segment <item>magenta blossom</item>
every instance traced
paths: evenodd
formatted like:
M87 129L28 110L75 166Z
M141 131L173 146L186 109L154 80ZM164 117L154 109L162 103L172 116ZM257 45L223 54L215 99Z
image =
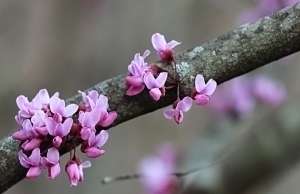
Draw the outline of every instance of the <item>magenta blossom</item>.
M88 157L92 158L96 158L104 154L106 152L102 148L107 141L109 137L108 131L102 130L97 136L94 131L90 136L87 143L87 147L84 150L84 151Z
M145 59L148 55L149 57L150 51L148 50L146 50L143 55L142 57L140 54L140 53L135 54L134 58L128 68L129 75L126 77L126 81L127 87L126 95L131 96L137 95L143 91L145 87L144 80L144 76L146 72L150 71L150 66L145 61Z
M57 149L52 147L53 148L48 149L47 156L48 157L43 157L42 160L43 166L47 167L48 171L48 176L50 179L54 179L59 175L61 170L59 162L59 156L60 158L59 151Z
M97 124L99 121L100 116L101 112L100 112L95 109L96 110L94 110L90 112L84 112L82 110L79 114L79 116L78 120L82 128L81 129L80 133L83 140L88 140L88 139L91 134L91 133L96 132L96 130L95 128Z
M157 52L159 56L162 61L170 62L174 60L173 51L173 49L177 46L181 44L181 43L174 40L171 41L167 43L165 38L164 35L158 33L154 33L156 34L153 34L151 39L152 43L152 44L154 48Z
M264 103L268 104L274 107L276 107L280 105L285 101L287 97L287 93L285 87L280 83L264 76L260 76L255 78L254 77L253 89L253 93L256 98L260 101Z
M84 120L82 115L82 122L83 120L85 121L92 122L96 120L97 114L99 114L99 116L97 124L98 125L102 127L107 127L111 125L116 119L118 114L114 111L108 112L109 106L107 97L103 95L99 95L98 91L93 90L88 93L88 95L82 92L81 93L83 97L83 100L85 107L89 107L86 111L90 112L91 111L95 113L88 115L94 117L92 118L86 118L87 116L86 114ZM92 126L90 122L88 127ZM83 124L83 128L85 125L87 124Z
M167 119L172 120L172 119L178 124L182 123L183 121L184 116L183 113L189 111L191 109L193 101L192 98L188 97L184 97L183 99L174 103L173 107L165 110L164 113L164 117Z
M151 72L147 72L144 78L144 82L148 89L150 90L149 93L154 100L157 101L161 98L160 97L165 95L165 86L164 86L166 82L168 74L167 72L163 72L158 75L156 79L153 74Z
M50 117L45 120L46 122L47 129L49 134L54 137L52 141L52 143L54 147L59 148L62 142L62 138L68 135L69 134L72 127L73 121L71 118L66 119L63 123L58 123L52 118Z
M239 118L242 118L250 114L253 110L255 106L255 99L252 94L252 90L251 81L248 77L242 76L229 81L219 86L212 98L211 97L210 108L216 111L223 114Z
M63 118L67 118L70 117L77 112L78 108L78 105L74 104L71 104L66 106L65 101L61 99L60 98L55 96L50 99L50 103L49 104L51 112L54 114L53 117L56 122L61 123L63 120Z
M29 169L26 175L26 177L30 179L38 177L41 173L42 168L41 161L40 149L39 148L35 148L32 152L30 156L28 157L21 149L18 154L19 160L22 166Z
M82 163L75 159L71 160L67 163L65 170L68 176L70 183L71 186L77 186L80 181L81 183L84 179L83 169L91 167L91 165L90 161L86 161Z
M216 81L212 79L210 79L206 84L203 75L199 74L198 74L195 79L195 87L196 93L195 91L194 99L196 103L196 104L200 105L204 105L208 104L209 100L210 100L210 96L215 92L217 85Z
M173 174L175 170L175 163L176 165L175 156L175 152L170 145L166 145L160 150L159 154L146 158L142 161L140 165L139 170L142 176L141 180L148 194L173 194L177 187L177 178Z
M28 98L22 95L18 96L16 100L17 105L19 109L18 115L16 116L16 120L19 125L21 125L24 120L27 119L31 118L36 112L41 110L43 109L47 109L47 105L49 104L50 99L48 91L45 89L43 89L38 92L38 94L32 99L31 103L28 99ZM56 97L58 97L59 93L55 93L51 98Z

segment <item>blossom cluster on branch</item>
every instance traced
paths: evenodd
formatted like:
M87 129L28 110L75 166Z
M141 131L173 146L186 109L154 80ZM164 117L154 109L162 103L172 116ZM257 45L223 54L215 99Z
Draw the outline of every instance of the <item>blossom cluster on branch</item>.
M146 50L142 56L140 53L135 54L134 58L131 62L128 67L128 75L126 78L127 90L126 95L131 96L137 95L142 92L143 92L146 87L150 95L154 101L159 101L166 94L167 90L176 87L177 89L177 100L173 103L172 107L168 108L164 113L166 119L174 120L178 124L182 123L184 117L183 113L189 111L192 106L193 100L195 101L197 105L205 105L209 102L211 95L215 92L217 85L216 80L210 79L206 84L204 77L200 74L196 75L194 92L189 96L181 98L179 94L180 86L180 77L176 76L175 81L166 85L168 76L168 72L164 72L155 64L148 64L145 60L150 54L150 50ZM175 74L178 75L177 68L177 64L175 64L174 51L173 49L181 43L174 40L167 42L164 35L158 33L154 33L151 39L152 45L160 59L162 61L168 65L174 66L173 67Z
M67 147L70 152L70 158L65 167L71 185L75 186L84 179L83 169L92 166L89 161L82 162L76 154L76 145L73 143L75 139L81 143L81 150L88 158L97 158L105 153L103 146L107 142L109 135L106 129L113 124L117 117L117 113L109 110L108 98L94 90L87 92L87 93L79 91L82 96L82 101L78 104L72 104L66 105L65 101L59 97L58 91L51 97L46 89L42 89L37 94L30 102L27 97L22 95L16 98L16 102L19 109L16 119L19 129L13 135L14 139L21 141L20 150L18 154L20 163L23 167L28 169L26 177L32 179L37 177L41 174L43 169L47 169L49 178L54 179L61 173L60 160L60 149L62 145ZM155 64L150 65L145 61L146 57L150 55L150 51L146 50L142 56L140 53L135 54L134 58L128 67L128 75L125 80L127 87L126 95L131 96L138 95L146 89L154 101L159 101L166 93L168 89L177 87L177 98L172 107L164 112L164 116L168 119L172 119L179 124L183 121L183 113L188 111L192 107L193 100L199 105L206 105L209 101L211 96L216 89L217 83L211 79L206 83L202 74L196 75L194 92L189 96L182 98L180 96L180 79L177 75L174 82L167 85L168 72L164 72ZM152 44L158 55L163 62L174 67L175 74L178 75L177 68L174 56L174 48L181 43L174 40L167 42L164 36L156 32L152 37Z
M56 93L51 97L46 89L42 89L38 93L30 102L27 97L20 95L16 100L19 111L15 117L20 129L13 134L14 139L21 141L20 150L18 154L20 163L23 167L28 169L26 177L32 179L40 175L43 169L47 169L49 178L54 179L61 173L59 150L64 143L71 151L70 158L65 167L65 170L72 186L76 186L79 182L83 180L83 169L91 166L90 161L81 162L76 153L76 146L71 143L70 139L75 138L79 139L81 143L81 150L87 157L94 158L98 157L104 154L103 146L107 141L109 136L107 131L103 129L109 126L113 123L117 116L117 112L109 112L108 98L103 95L99 95L98 91L91 91L87 94L81 91L82 101L80 105L72 104L66 106L65 101L59 97L59 93Z

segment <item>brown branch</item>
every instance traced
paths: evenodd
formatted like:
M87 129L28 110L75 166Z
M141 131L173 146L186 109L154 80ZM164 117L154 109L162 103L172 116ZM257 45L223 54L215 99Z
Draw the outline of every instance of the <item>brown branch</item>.
M278 12L273 16L262 19L253 24L246 24L217 38L192 49L176 55L176 62L180 77L183 81L181 87L181 95L190 95L194 80L195 74L201 73L207 78L214 78L219 84L234 77L245 73L276 60L287 56L300 50L300 4L288 9ZM126 89L124 82L124 75L120 75L111 79L101 82L89 89L95 89L108 96L110 100L111 109L118 111L119 116L115 124L116 125L131 119L158 109L172 103L176 97L176 93L173 89L158 103L153 102L146 93L140 95L135 97L128 97L124 95ZM24 178L25 172L23 168L19 165L17 158L18 143L8 137L0 140L0 192L3 192L16 183ZM79 103L81 96L77 95L67 101ZM170 77L176 78L172 71L169 72ZM165 70L170 70L167 66Z

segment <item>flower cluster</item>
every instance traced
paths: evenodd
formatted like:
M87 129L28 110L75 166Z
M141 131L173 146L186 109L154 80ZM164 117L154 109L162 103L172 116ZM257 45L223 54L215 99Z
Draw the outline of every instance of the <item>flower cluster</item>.
M253 9L248 10L241 14L240 18L240 22L253 22L259 18L264 16L268 16L272 14L272 13L281 9L287 6L295 4L297 2L299 2L299 0L259 0L257 6Z
M149 65L145 60L150 54L150 50L146 50L142 56L140 53L135 54L134 58L131 62L128 67L128 74L126 78L127 90L126 94L129 96L134 96L140 94L146 87L148 90L150 95L154 101L159 101L166 93L166 88L174 88L174 84L167 87L165 86L168 76L168 72L160 72L160 68L159 68L154 64ZM173 106L165 111L164 115L166 119L174 120L178 124L182 123L184 118L183 113L189 111L192 105L194 99L197 105L205 105L209 103L210 97L216 89L217 84L212 78L206 83L202 74L198 74L195 79L195 87L194 91L191 95L191 97L185 96L187 97L180 98L179 94L179 90L180 80L176 80L176 84L178 92L177 100L173 104ZM152 35L151 41L154 48L161 61L169 65L173 65L175 70L176 75L178 73L175 62L174 51L173 49L181 43L174 40L167 42L163 34L156 33Z
M235 118L242 118L250 114L253 110L255 106L259 102L268 105L272 107L276 107L282 104L286 99L287 95L286 90L283 84L268 77L262 75L258 75L260 76L252 77L242 76L234 79L226 83L219 87L217 91L211 100L210 106L213 110Z
M141 181L144 187L146 192L150 194L172 194L177 190L178 186L178 178L174 175L176 164L176 159L175 152L172 146L168 144L162 146L156 155L150 156L141 161L139 168L139 171L141 175Z
M21 165L28 169L26 177L31 179L40 175L43 169L47 169L49 179L55 179L61 172L59 151L62 145L69 146L70 150L74 149L73 156L70 152L70 159L67 163L65 168L72 186L76 186L79 182L83 180L83 169L90 166L90 161L81 162L75 154L76 145L69 141L73 138L78 139L82 142L81 150L90 158L95 158L105 153L102 147L108 141L108 132L102 129L109 126L113 123L117 116L117 112L108 112L109 106L107 96L99 95L97 91L90 91L88 94L81 92L83 100L80 106L74 104L66 105L65 101L59 97L59 93L56 93L51 97L46 89L42 89L38 93L30 102L27 97L22 95L17 97L16 101L19 111L15 118L19 126L19 130L12 135L14 139L21 141L21 149L18 154Z

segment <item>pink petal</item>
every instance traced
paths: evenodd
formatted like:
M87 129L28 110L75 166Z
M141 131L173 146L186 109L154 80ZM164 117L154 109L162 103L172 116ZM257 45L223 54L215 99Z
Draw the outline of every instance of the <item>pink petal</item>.
M215 92L217 85L216 81L212 79L211 79L207 82L205 90L206 91L205 94L209 96L213 94Z
M56 132L56 136L64 137L65 136L69 134L73 124L73 119L71 118L69 118L65 120L64 123L58 125L55 134Z
M153 88L155 89L151 89L149 92L149 93L153 99L153 100L158 101L159 101L159 100L162 95L162 93L160 89L158 88Z
M145 74L144 78L144 82L147 88L150 89L157 88L159 87L157 82L155 78L154 79L154 75L150 72L149 72Z
M50 179L54 179L59 175L61 170L60 165L58 162L57 164L51 167L50 168L50 174L49 172L48 176Z
M65 104L64 100L59 99L58 97L52 97L50 100L50 109L52 113L57 113L61 115L65 114L64 113Z
M93 130L89 128L82 128L80 132L81 138L82 139L84 140L88 140L90 136L91 135Z
M31 166L28 158L26 154L25 155L21 149L18 153L18 157L21 165L26 168L30 168L30 166Z
M38 165L40 164L41 160L40 150L39 148L35 148L32 152L30 157L28 158L29 160L30 161L37 166Z
M162 88L165 84L168 76L168 73L167 72L163 72L161 73L160 73L156 79L156 80L158 87L158 88Z
M53 136L55 136L55 132L57 125L57 123L51 118L45 118L45 122L46 126L47 129L49 134Z
M113 111L113 112L108 113L105 119L101 121L100 121L99 125L103 127L107 127L111 125L116 119L118 115L117 114L117 113Z
M142 57L145 59L146 58L151 54L150 50L146 49L144 52Z
M26 175L27 178L32 179L38 177L41 173L41 168L39 167L33 167L29 168L29 169Z
M53 164L55 164L59 162L59 157L60 157L58 149L51 147L53 148L48 149L47 156L48 161L52 163Z
M203 94L200 94L195 96L195 100L196 104L200 105L204 105L208 104L209 100L210 100L209 96L205 95L206 94L201 95Z
M204 78L202 74L198 74L195 79L195 88L198 93L200 93L206 86Z
M23 143L21 146L24 150L29 151L39 147L42 141L42 140L38 138L34 138L34 139L29 140Z
M154 48L154 49L158 51L165 50L167 46L167 43L164 36L158 33L156 33L152 35L151 41Z
M80 164L82 167L83 168L90 168L92 165L90 161L85 161Z
M168 43L167 44L168 48L171 49L172 49L181 44L180 42L173 40Z
M97 147L93 147L85 149L85 152L88 157L92 158L96 158L104 154L105 152L104 150L96 148Z
M126 83L130 86L138 87L144 84L143 79L141 77L133 76L127 76L126 79Z
M165 118L171 120L173 119L175 114L175 110L173 108L170 108L166 109L163 113Z
M25 130L21 129L22 130L17 131L12 134L13 139L17 140L22 141L26 140L28 137L28 136Z
M50 97L48 91L45 89L41 89L38 93L33 99L32 102L38 103L42 105L47 104L49 103Z
M182 111L177 111L176 110L174 119L177 124L181 124L183 122L184 116Z
M28 108L29 103L28 98L22 95L17 97L16 102L17 105L20 110L27 110Z
M180 101L179 101L177 105L176 110L179 110L185 112L189 111L191 109L193 100L191 100L193 99L189 97L185 97Z
M128 96L134 96L140 93L144 90L145 86L146 85L140 85L142 86L135 87L131 86L127 89L126 94Z
M62 116L66 117L70 117L75 113L76 113L78 109L78 105L74 104L72 104L68 105L65 109L65 115Z
M97 136L96 134L95 141L95 146L99 148L100 148L108 141L109 137L109 133L105 130L101 130L99 134Z

